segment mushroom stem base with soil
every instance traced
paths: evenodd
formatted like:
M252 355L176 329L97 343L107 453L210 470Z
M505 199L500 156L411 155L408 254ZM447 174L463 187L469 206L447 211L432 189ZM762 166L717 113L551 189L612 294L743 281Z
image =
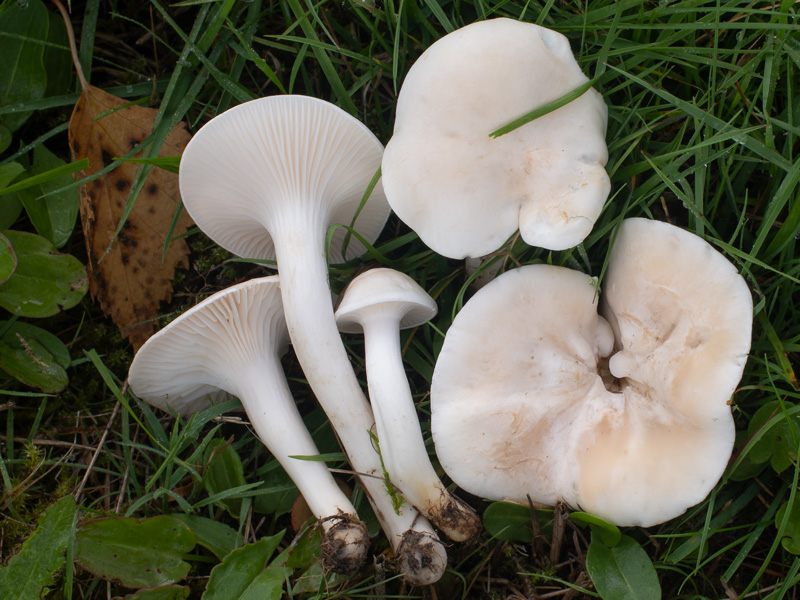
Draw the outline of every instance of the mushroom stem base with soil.
M369 537L366 528L359 519L347 514L343 513L335 517L329 517L326 522L322 522L324 533L320 546L322 562L326 565L332 565L332 569L336 572L348 574L357 571L364 563L369 546Z
M239 394L251 424L259 437L265 445L275 456L295 483L313 514L317 516L323 531L321 548L323 563L335 572L344 573L354 572L364 564L369 546L369 536L365 526L359 519L347 496L343 493L324 464L291 457L317 455L318 451L297 410L280 366L273 361L265 361L254 368L254 376L244 378L238 383ZM337 512L331 512L330 506L338 507Z
M403 537L397 549L397 553L400 570L406 574L406 580L410 577L422 585L435 582L439 580L446 567L447 558L442 542L435 536L411 529Z

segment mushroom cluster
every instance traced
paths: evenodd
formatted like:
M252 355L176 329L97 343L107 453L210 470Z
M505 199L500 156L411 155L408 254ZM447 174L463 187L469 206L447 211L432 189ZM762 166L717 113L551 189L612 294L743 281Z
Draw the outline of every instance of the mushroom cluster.
M128 377L133 392L155 405L186 416L229 394L239 398L258 437L293 478L323 530L323 562L340 573L356 571L368 555L368 532L323 463L292 458L318 453L289 392L279 359L290 344L394 550L397 568L409 583L422 586L439 580L448 560L437 530L455 542L475 538L482 526L474 509L451 493L432 466L403 367L399 330L424 324L438 312L435 301L408 275L384 268L368 270L351 281L335 307L328 280L328 263L358 257L377 237L392 209L435 251L451 258L478 257L496 250L518 229L525 242L556 250L576 246L588 235L608 196L605 103L593 89L564 106L495 140L490 132L587 82L563 36L539 26L496 18L464 27L434 43L410 69L398 99L395 129L386 149L361 122L326 101L292 95L268 97L241 104L212 119L192 138L181 160L180 185L185 207L199 227L218 244L239 256L276 262L279 275L248 281L210 296L152 337L136 354ZM741 375L749 348L752 302L746 285L731 264L699 237L663 223L630 218L620 225L609 263L601 314L597 311L597 289L588 275L559 267L529 264L498 276L467 301L447 333L435 367L431 396L433 442L443 469L463 489L486 498L551 505L560 500L622 525L653 524L677 516L708 493L720 476L733 445L733 423L727 403ZM341 334L364 334L368 400L343 346ZM333 224L345 224L359 234L346 242L346 227L327 234ZM367 194L380 168L383 176Z
M332 104L309 97L288 95L258 99L236 106L208 122L193 138L183 153L179 182L184 205L198 226L217 243L239 256L276 261L280 280L272 281L270 295L280 294L280 300L266 300L264 288L249 288L248 294L225 290L205 301L145 343L134 358L130 373L131 390L149 402L184 413L191 410L197 397L217 388L238 396L262 441L287 468L325 530L323 548L327 566L346 573L360 566L366 556L368 537L352 506L339 494L326 501L315 502L314 484L304 485L307 469L291 456L317 454L300 419L289 407L288 390L265 394L265 379L276 380L278 351L283 341L280 320L311 388L328 417L395 552L400 571L412 585L436 582L446 567L446 552L431 524L410 504L396 510L383 482L381 460L372 442L373 414L350 363L336 324L328 278L328 255L334 263L360 255L365 249L356 238L344 249L345 234L340 228L326 249L326 234L333 223L353 223L362 240L373 243L390 213L379 183L366 203L361 202L382 158L383 146L363 124ZM161 349L170 335L190 338L202 354L214 335L218 353L224 354L220 329L231 333L226 345L237 358L226 360L209 352L210 366L188 368L162 361ZM222 375L222 365L234 360L241 366ZM298 438L295 447L281 441L287 437ZM329 480L319 489L330 490ZM151 375L159 382L149 385Z

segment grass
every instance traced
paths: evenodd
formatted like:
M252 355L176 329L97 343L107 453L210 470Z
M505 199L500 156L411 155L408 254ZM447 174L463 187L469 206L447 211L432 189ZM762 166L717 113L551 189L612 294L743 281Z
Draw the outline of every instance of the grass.
M306 94L330 100L365 122L384 143L391 135L396 96L404 76L421 52L441 36L472 21L504 16L540 24L566 34L586 75L595 79L609 107L608 140L612 194L592 233L579 248L552 253L512 240L502 252L503 266L548 262L603 276L613 229L625 217L641 216L673 222L705 238L737 266L752 290L755 304L753 345L745 373L731 404L740 436L729 470L708 499L673 521L645 530L626 531L642 544L655 565L665 598L795 598L800 580L800 558L785 549L781 538L798 530L797 520L776 517L784 504L795 507L798 479L797 370L800 359L800 199L798 195L800 172L800 36L795 2L625 1L564 2L459 0L314 2L303 0L160 4L102 3L89 0L72 4L81 61L92 82L133 100L145 97L160 109L148 155L153 156L173 124L184 119L192 130L232 105L260 96L279 93ZM291 492L271 459L246 428L220 408L182 422L151 410L125 390L124 380L132 352L88 298L81 305L46 322L48 329L71 344L71 386L58 396L47 396L6 383L0 391L3 421L0 469L3 485L0 555L4 563L31 531L36 518L53 499L73 492L86 518L103 515L146 516L185 511L222 520L251 541L287 528ZM352 578L340 578L310 597L411 597L444 598L573 597L594 592L583 566L589 533L567 525L558 562L552 564L532 547L488 538L451 549L450 571L435 589L407 590L380 561ZM434 323L404 336L405 361L426 429L427 392L443 333L469 295L462 263L436 256L394 217L365 262L386 264L409 274L436 298L440 312ZM166 320L215 290L266 271L261 267L230 260L197 232L190 237L193 267L179 276L174 304L162 307ZM26 154L45 140L68 160L64 121L77 94L42 99L27 108L37 111L21 133L28 145L0 156L2 163ZM199 464L214 437L230 438L244 465L245 485L210 492ZM300 370L290 355L285 364L294 391L324 453L337 453L336 441L311 398ZM52 598L107 598L124 591L81 570L65 569ZM197 551L188 581L198 598L214 561ZM357 261L331 267L332 284L337 291L365 264ZM772 401L777 408L756 425L757 411ZM235 518L219 507L238 499L240 509ZM387 543L377 535L372 548L381 559ZM82 257L79 229L69 251ZM354 360L360 361L362 346L348 339Z

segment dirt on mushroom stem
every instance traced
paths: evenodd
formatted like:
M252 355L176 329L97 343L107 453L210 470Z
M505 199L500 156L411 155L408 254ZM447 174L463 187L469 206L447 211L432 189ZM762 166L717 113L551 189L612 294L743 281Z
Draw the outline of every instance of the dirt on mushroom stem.
M328 518L338 520L324 534L320 547L322 564L329 567L335 572L343 574L350 574L359 570L365 562L369 546L369 536L364 524L351 515L343 513L337 516Z
M427 510L432 521L441 529L447 531L456 531L464 536L464 541L472 539L479 535L483 528L480 518L471 507L459 499L447 494L441 493L441 501L430 506Z
M443 569L441 562L443 554L441 541L426 534L415 530L409 530L405 534L397 550L398 571L403 573L405 582L414 585L427 585L438 580Z

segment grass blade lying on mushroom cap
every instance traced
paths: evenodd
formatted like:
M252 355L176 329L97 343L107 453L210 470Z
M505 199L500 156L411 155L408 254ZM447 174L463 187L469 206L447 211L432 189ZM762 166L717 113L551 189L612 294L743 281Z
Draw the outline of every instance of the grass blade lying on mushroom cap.
M434 251L451 258L480 257L496 250L518 229L526 243L554 250L570 248L581 242L591 230L608 195L611 183L604 169L607 159L606 134L607 108L600 94L592 88L562 107L493 140L489 135L508 122L567 94L588 81L575 60L566 38L557 32L532 24L501 18L477 22L450 33L431 45L409 70L399 94L393 135L386 147L382 167L384 188L391 207Z
M603 284L604 318L598 315L596 290L590 276L561 267L533 264L507 272L480 290L463 308L448 331L435 368L431 393L432 427L436 451L445 470L463 489L491 499L548 504L561 500L618 525L653 525L681 515L687 508L703 500L723 474L733 448L734 428L729 401L740 379L749 350L753 307L748 287L733 265L701 238L679 228L656 221L629 219L621 224Z

